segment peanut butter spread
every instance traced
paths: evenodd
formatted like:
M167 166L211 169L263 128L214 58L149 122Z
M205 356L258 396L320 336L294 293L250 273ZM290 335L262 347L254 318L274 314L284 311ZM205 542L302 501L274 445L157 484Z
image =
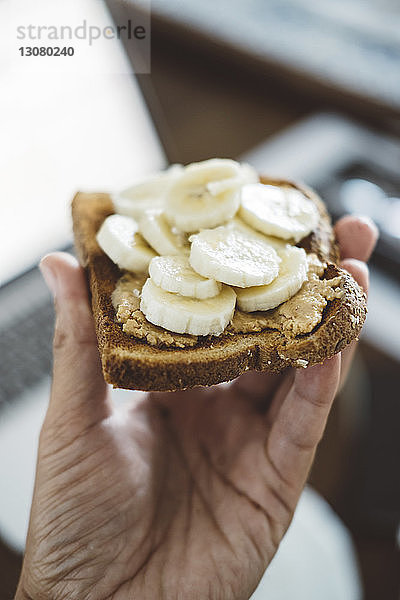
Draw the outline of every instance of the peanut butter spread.
M195 346L198 340L197 336L173 333L150 323L140 309L140 296L141 290L147 278L147 275L138 275L127 271L118 281L115 289L112 294L112 301L116 314L117 321L121 323L124 332L137 338L145 340L150 344L154 346L162 346L180 348Z
M236 309L231 323L224 332L230 334L259 332L266 329L280 330L287 338L311 332L321 321L324 309L329 301L342 296L341 276L330 279L320 279L326 266L319 261L315 254L309 254L308 259L309 266L308 278L298 292L291 298L276 308L269 311L246 313ZM137 275L126 271L118 281L112 295L112 301L116 314L117 321L122 324L123 331L127 334L146 341L153 346L159 346L179 348L192 347L198 343L200 336L172 333L163 328L151 324L140 310L140 295L142 287L148 275Z

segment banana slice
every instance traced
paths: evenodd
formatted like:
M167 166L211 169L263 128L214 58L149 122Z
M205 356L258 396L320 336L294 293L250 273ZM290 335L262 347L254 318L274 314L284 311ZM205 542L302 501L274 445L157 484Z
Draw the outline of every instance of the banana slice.
M200 299L212 298L221 292L222 284L212 279L207 279L198 274L192 269L187 256L161 256L153 258L149 266L149 274L154 283L165 291L174 293L189 297Z
M175 255L189 252L190 248L186 236L182 232L174 231L166 220L165 215L162 209L147 209L143 214L139 222L139 228L140 232L149 245L161 255Z
M224 286L219 294L211 298L201 300L185 297L165 291L159 287L149 277L142 289L140 309L151 323L177 333L186 333L194 335L220 335L233 317L236 300L236 295L232 288Z
M241 287L248 287L268 284L278 276L280 259L275 249L270 245L265 237L244 226L238 226L235 221L224 226L194 234L188 239L191 243L190 262L192 268L202 276L231 285Z
M299 291L302 285L307 278L308 265L306 252L301 248L287 245L285 249L279 252L281 259L279 274L277 278L268 285L254 287L250 287L245 289L236 288L238 307L243 311L248 312L269 310L276 307L290 298Z
M178 177L183 170L183 166L176 164L170 166L166 171L148 176L140 180L135 184L119 193L112 196L113 205L116 213L132 217L132 218L139 219L145 210L149 208L161 208L165 202L165 198L169 188Z
M246 223L240 218L237 216L230 222L232 227L241 231L246 235L253 239L255 237L265 242L277 251L279 256L279 251L286 249L288 242L280 238L260 233Z
M193 232L205 228L209 228L217 226L232 218L238 210L240 202L239 190L241 186L250 181L258 181L257 173L249 164L241 165L235 161L227 159L211 159L201 162L188 165L183 172L169 190L166 201L166 213L169 220L179 229L186 232Z
M288 186L284 187L256 183L243 186L241 193L241 206L238 214L243 220L254 228L266 234L285 239L293 239L296 243L306 236L316 227L319 218L318 211L314 203L299 191Z
M98 232L96 238L99 245L108 257L122 269L124 269L135 272L141 272L146 271L150 262L156 255L138 232L138 225L135 220L129 217L115 214L106 218Z

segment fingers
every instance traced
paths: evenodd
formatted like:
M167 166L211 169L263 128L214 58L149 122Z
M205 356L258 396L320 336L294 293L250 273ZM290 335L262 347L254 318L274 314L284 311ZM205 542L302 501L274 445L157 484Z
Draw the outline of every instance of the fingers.
M53 349L53 383L49 411L50 415L67 415L85 426L108 415L109 408L106 398L106 386L102 373L93 319L88 299L87 288L84 272L73 257L64 253L54 253L43 258L40 265L41 272L49 288L55 299L56 319Z
M341 262L341 267L350 273L366 293L368 292L369 282L369 270L367 265L363 262L359 260L355 259L346 259Z
M339 220L335 226L335 232L339 245L342 259L353 258L363 261L367 261L370 257L378 238L378 230L375 224L368 217L348 215Z
M348 271L363 289L368 294L369 280L369 271L367 265L359 260L351 259L346 259L341 262L341 267ZM357 341L352 341L342 352L341 374L340 379L340 388L344 385L352 360L357 345Z
M378 230L374 223L367 217L359 217L348 215L338 221L335 227L335 232L339 243L342 260L341 266L349 272L364 290L367 294L368 290L369 278L368 269L364 262L368 261L376 244L378 237ZM356 347L356 342L352 342L342 353L341 375L340 380L340 387L342 387L347 376Z
M321 364L303 370L297 369L292 385L281 405L271 429L266 448L267 455L275 469L283 480L298 492L302 489L311 466L316 447L322 436L330 409L338 386L340 373L340 355L337 355Z
M341 378L343 380L348 370L354 350L354 343L340 354L320 365L303 370L297 369L292 383L289 378L283 382L270 409L269 420L271 427L266 449L268 457L281 478L298 491L302 488L311 466L316 447L323 434L327 418ZM335 227L335 231L343 260L342 267L348 270L364 289L368 290L368 270L363 261L368 261L378 238L378 230L371 220L365 217L346 216L339 220Z

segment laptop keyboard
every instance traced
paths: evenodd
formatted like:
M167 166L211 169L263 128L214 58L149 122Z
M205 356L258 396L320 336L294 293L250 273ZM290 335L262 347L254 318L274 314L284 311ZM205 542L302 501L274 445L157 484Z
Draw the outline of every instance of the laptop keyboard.
M50 373L52 361L52 344L54 313L53 304L50 299L31 311L24 312L19 320L12 322L9 327L1 332L0 343L0 410L30 387L39 382L42 378Z
M0 412L45 377L51 375L52 365L52 342L54 327L54 307L52 298L45 284L38 268L33 268L0 288Z

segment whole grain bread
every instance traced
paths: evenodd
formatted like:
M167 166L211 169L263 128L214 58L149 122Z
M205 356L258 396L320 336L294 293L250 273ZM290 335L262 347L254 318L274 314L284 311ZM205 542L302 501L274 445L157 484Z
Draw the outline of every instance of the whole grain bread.
M129 389L158 391L183 389L200 385L207 386L233 379L249 369L279 373L289 367L302 367L319 363L338 352L358 336L366 316L366 296L352 277L337 266L339 255L329 216L323 203L313 191L297 183L263 177L261 182L277 185L288 185L299 189L315 202L321 217L317 229L299 243L308 252L315 252L323 262L328 263L323 276L327 280L341 275L342 296L329 302L324 310L321 323L310 333L288 338L279 331L268 329L256 333L224 334L217 337L207 336L194 347L180 348L159 348L124 333L120 324L116 322L115 313L111 300L111 295L121 274L119 269L102 251L96 241L96 234L104 219L114 211L110 196L100 193L78 193L73 200L72 211L76 250L81 264L86 269L91 295L91 300L104 376L106 381L116 387Z

